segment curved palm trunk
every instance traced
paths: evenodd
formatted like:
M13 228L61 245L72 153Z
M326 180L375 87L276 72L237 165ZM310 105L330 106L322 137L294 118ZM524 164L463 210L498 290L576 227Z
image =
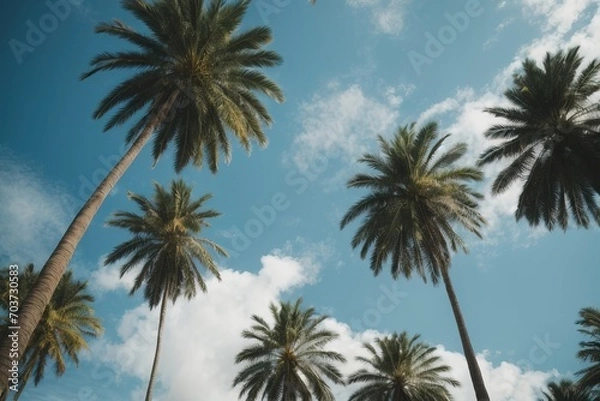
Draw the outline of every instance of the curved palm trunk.
M476 395L477 401L490 401L476 357L468 333L464 319L461 312L457 297L454 291L448 272L448 268L442 268L441 270L444 283L454 314L467 364Z
M34 369L35 362L39 357L40 352L37 348L33 355L31 355L22 373L19 378L18 391L14 393L12 401L16 401L20 398L27 383ZM0 396L0 401L6 401L10 392L11 391L7 390Z
M145 401L152 401L152 393L157 371L159 356L161 345L162 336L164 327L164 321L166 314L167 305L168 297L168 283L164 291L163 296L161 303L161 308L160 312L158 329L156 346L154 359L152 367L146 395Z
M19 312L19 320L18 357L21 358L39 321L70 261L78 244L104 200L153 134L154 130L164 120L177 98L178 92L174 92L157 114L152 117L138 138L96 189L78 213L68 228L39 274L34 284L21 305ZM8 371L12 365L12 360L9 356L11 349L11 339L4 337L0 345L0 392L6 391L8 384Z

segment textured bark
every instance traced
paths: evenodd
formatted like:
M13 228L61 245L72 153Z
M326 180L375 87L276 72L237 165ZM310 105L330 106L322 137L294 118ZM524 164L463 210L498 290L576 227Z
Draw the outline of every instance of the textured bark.
M152 393L157 371L162 338L164 327L164 319L165 319L168 300L168 289L169 291L168 284L163 293L163 298L161 302L161 308L160 312L158 329L156 346L154 359L151 371L150 377L146 394L145 401L152 401Z
M447 268L442 268L441 271L446 290L452 307L457 325L469 371L476 395L477 401L490 401L480 369L476 359L476 356L471 343L463 316L449 276Z
M178 92L174 92L157 114L152 117L140 135L125 154L96 189L75 217L41 271L37 279L21 305L18 313L20 326L18 343L19 347L18 358L21 359L33 333L41 318L45 309L49 302L74 253L77 246L104 200L130 165L150 139L155 129L165 118L176 100ZM12 360L9 355L11 348L11 342L9 338L2 338L0 345L0 393L8 388L8 371L12 365Z

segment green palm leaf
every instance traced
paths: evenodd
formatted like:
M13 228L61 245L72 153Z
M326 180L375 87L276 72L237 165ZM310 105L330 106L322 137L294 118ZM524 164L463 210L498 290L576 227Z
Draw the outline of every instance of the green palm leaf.
M350 396L349 401L383 401L392 400L415 401L441 401L453 399L448 388L460 386L459 382L445 375L450 372L450 367L443 364L440 357L435 355L436 349L418 341L418 335L411 338L404 332L400 334L395 333L390 336L375 339L374 344L364 344L365 349L369 352L369 357L356 357L366 366L349 376L349 383L361 383L360 387Z
M199 270L201 265L220 281L220 275L211 252L227 257L226 251L211 240L197 236L205 228L211 227L208 220L221 215L216 210L204 209L205 203L213 197L210 193L194 200L191 195L192 189L181 180L171 181L169 191L157 183L154 184L154 196L150 199L138 194L128 193L129 198L140 208L141 214L117 210L106 224L128 230L132 238L116 246L106 258L105 263L110 264L126 259L120 270L121 277L128 272L138 269L130 295L144 286L144 296L151 309L159 305L161 309L157 347L146 398L151 401L152 389L156 371L167 300L175 301L181 296L190 299L196 295L198 289L205 293L207 289L205 281Z
M492 189L494 194L505 191L514 183L522 183L522 189L515 215L517 219L525 218L531 225L536 226L543 223L550 231L557 225L566 230L570 220L578 226L587 228L592 220L599 224L600 164L600 104L589 99L600 91L598 76L600 65L599 60L593 60L581 69L583 59L579 54L579 47L574 47L565 52L547 53L540 67L530 58L523 62L522 71L513 77L513 86L505 92L505 97L512 103L512 107L493 107L485 110L493 115L504 120L503 124L493 126L484 134L491 139L499 139L503 142L487 149L480 157L481 166L507 158L512 162L496 176Z
M301 400L334 401L333 395L327 381L338 384L343 384L342 376L334 363L345 362L345 358L337 352L323 349L327 344L338 337L334 332L320 328L325 316L316 316L313 308L302 309L300 299L293 303L282 302L279 306L271 304L270 309L274 324L270 324L264 319L256 315L252 316L254 324L250 329L242 331L242 337L255 342L238 353L235 360L236 364L246 364L234 379L233 387L240 385L240 397L246 401L256 401L262 393L262 400L275 401L292 401Z

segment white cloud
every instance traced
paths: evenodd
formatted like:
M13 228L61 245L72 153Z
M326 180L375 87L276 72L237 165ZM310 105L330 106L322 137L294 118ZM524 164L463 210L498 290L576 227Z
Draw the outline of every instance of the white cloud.
M417 125L421 125L435 119L433 118L453 111L457 111L460 107L462 102L474 98L474 92L472 88L465 88L457 91L456 95L445 99L431 106L420 115L417 119Z
M522 0L523 12L525 16L531 16L543 22L543 31L548 32L555 31L561 34L566 34L573 27L574 23L580 19L586 9L591 5L598 4L598 0Z
M484 51L490 48L492 44L498 42L499 40L500 33L514 22L516 20L513 18L509 18L496 26L495 30L495 34L484 42L483 47Z
M157 400L196 401L201 388L203 398L212 401L225 401L237 399L238 389L231 389L232 380L241 367L234 364L234 357L248 342L240 337L240 333L249 326L251 314L269 317L268 306L293 289L298 289L315 281L320 263L320 256L327 248L318 243L306 254L290 257L291 248L277 251L260 259L262 268L256 273L227 270L222 271L223 280L219 282L212 278L208 280L208 293L200 295L188 302L181 300L176 305L169 304L158 376ZM130 375L140 379L140 386L133 391L128 399L139 399L148 377L154 351L158 310L149 311L146 305L142 305L125 313L118 326L118 342L99 341L93 345L92 358L109 366L120 375ZM552 372L522 371L515 365L505 362L495 367L484 352L478 359L491 396L498 401L520 400L532 401ZM340 334L330 346L347 357L348 363L341 366L342 373L348 375L359 367L354 356L364 354L362 343L384 334L373 330L354 332L344 323L329 317L324 323L326 327ZM452 376L464 383L462 388L454 390L455 399L466 401L475 400L464 359L461 354L437 346L444 361L452 367ZM346 399L355 388L335 386L334 391L338 399Z
M366 8L370 11L372 23L374 24L376 32L391 35L398 35L404 27L404 21L406 4L406 0L346 0L346 3L353 8Z
M230 387L237 368L233 364L234 356L245 345L240 336L241 331L249 326L252 313L268 317L268 304L279 299L283 293L315 281L320 267L321 254L327 259L327 244L308 244L306 252L298 257L286 256L286 252L292 251L289 245L260 259L262 267L257 274L227 270L222 270L222 282L210 277L207 281L208 292L198 296L189 302L182 299L174 305L169 302L159 377L165 386L164 399L197 400L197 388L202 388L204 399L216 401L236 399L235 392ZM145 304L126 312L118 326L119 343L112 343L102 340L94 344L92 356L114 367L117 373L133 375L145 382L152 362L158 316L158 310L150 311Z
M373 98L365 94L359 85L354 85L341 90L338 85L330 85L331 94L323 95L316 95L309 101L302 104L299 110L299 118L302 131L294 139L291 153L286 155L286 161L291 161L300 172L305 172L318 160L324 157L329 159L341 157L346 160L353 160L366 151L378 134L387 134L394 126L399 114L396 107L402 100L403 95L398 93L399 88L386 88L384 94L384 101Z
M39 270L64 232L71 218L70 212L71 200L65 193L55 186L48 185L33 169L15 156L9 149L0 146L0 197L2 205L0 209L0 258L24 264L34 262Z
M105 257L103 256L98 264L98 269L92 272L89 280L94 283L93 290L102 293L121 289L125 289L128 291L132 288L134 281L139 269L134 268L128 272L121 278L120 275L120 271L121 265L114 264L110 265L105 265L104 262Z

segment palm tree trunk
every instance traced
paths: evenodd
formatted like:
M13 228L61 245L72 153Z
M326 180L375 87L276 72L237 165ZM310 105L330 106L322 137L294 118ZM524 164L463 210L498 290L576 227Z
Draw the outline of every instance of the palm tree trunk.
M0 401L6 401L8 398L9 390L7 389L1 394L0 395Z
M30 354L26 364L19 378L18 391L14 393L12 401L17 401L20 397L34 369L35 361L39 358L40 354L39 348L38 347L32 355ZM0 401L6 401L10 392L8 389L0 396Z
M441 271L446 290L452 307L457 325L469 371L476 395L477 401L490 401L490 399L473 349L462 313L448 273L448 268L443 267Z
M16 392L12 400L13 401L18 401L34 369L35 364L36 360L40 357L40 350L36 349L35 353L31 357L28 362L30 362L26 366L23 375L21 375L19 382L18 392Z
M19 312L18 358L20 359L29 343L32 334L40 320L45 309L50 300L74 253L77 246L106 197L152 136L155 129L164 120L180 92L174 92L163 106L150 120L140 135L125 154L96 189L78 213L68 228L39 274L37 279L21 305ZM8 375L6 374L12 365L12 360L9 356L11 349L11 340L5 337L1 340L0 347L0 373L0 393L8 388Z
M156 346L154 359L152 367L146 395L145 401L152 401L152 396L153 386L155 381L158 364L161 345L162 335L164 327L164 319L165 319L168 300L168 295L169 287L168 282L164 290L163 297L161 303L161 308L160 312L158 329Z

